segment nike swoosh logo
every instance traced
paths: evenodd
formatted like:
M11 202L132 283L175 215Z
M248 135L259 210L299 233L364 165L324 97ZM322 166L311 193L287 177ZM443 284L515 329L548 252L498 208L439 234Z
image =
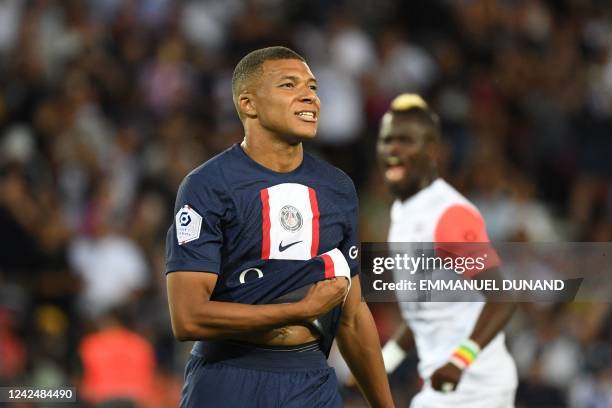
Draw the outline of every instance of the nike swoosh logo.
M282 252L294 245L295 245L302 242L302 240L301 240L289 244L283 247L282 240L279 244L278 248L280 252Z

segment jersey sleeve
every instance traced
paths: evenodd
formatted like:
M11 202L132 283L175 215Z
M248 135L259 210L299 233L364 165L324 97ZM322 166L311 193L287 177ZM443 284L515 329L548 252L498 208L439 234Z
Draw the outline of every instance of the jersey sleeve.
M486 225L482 216L476 209L463 204L456 204L447 208L439 219L434 232L436 254L446 259L451 257L455 265L462 269L464 276L470 278L485 270L499 266L501 262L499 257L489 240L486 230Z
M345 236L338 249L341 251L349 266L350 270L350 276L353 277L359 273L359 256L358 258L359 244L358 217L359 204L357 194L353 183L349 180L350 189L346 206L347 210L347 226L345 230Z
M166 273L177 271L198 271L218 274L221 269L221 248L223 243L222 222L228 206L222 201L222 192L207 183L192 176L188 176L181 185L176 198L174 223L168 230L166 242Z

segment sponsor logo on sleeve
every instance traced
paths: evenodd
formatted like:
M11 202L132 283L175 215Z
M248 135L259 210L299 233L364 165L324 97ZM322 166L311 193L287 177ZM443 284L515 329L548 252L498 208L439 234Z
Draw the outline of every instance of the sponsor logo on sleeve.
M179 245L183 245L200 237L202 221L202 217L192 208L188 205L184 205L177 213L175 217L176 231L177 240Z

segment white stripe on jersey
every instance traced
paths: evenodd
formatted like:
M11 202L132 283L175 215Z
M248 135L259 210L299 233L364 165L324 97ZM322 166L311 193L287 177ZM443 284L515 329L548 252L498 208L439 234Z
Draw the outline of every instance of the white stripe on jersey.
M313 210L311 204L310 192L308 187L297 183L284 183L267 188L269 209L268 216L270 227L268 235L269 243L269 259L298 260L307 260L312 258L311 251L313 240Z

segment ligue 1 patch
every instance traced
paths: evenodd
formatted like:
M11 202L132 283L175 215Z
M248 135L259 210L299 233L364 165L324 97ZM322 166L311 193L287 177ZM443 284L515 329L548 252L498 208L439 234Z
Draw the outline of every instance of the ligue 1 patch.
M198 239L200 236L202 222L202 218L194 209L187 205L184 205L177 213L175 217L176 231L177 239L180 246L188 242Z
M290 205L286 205L280 209L280 220L282 227L286 230L290 232L296 232L302 227L303 221L302 216L297 208Z

